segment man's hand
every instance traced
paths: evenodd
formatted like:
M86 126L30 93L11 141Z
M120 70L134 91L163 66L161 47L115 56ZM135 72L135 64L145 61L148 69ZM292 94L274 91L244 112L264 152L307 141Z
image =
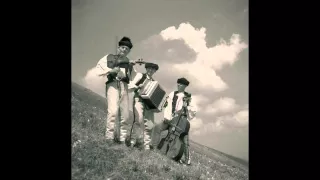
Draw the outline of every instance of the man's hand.
M137 86L135 84L134 88L138 90L142 88L143 86L143 84L141 84Z
M185 100L183 103L183 107L187 107L188 105L188 104Z
M108 72L111 74L117 74L120 70L120 68L118 67L113 68L111 71Z
M184 97L183 100L183 107L187 107L191 100L191 98L189 97Z
M125 78L125 74L121 71L120 70L117 74L117 78L120 79Z

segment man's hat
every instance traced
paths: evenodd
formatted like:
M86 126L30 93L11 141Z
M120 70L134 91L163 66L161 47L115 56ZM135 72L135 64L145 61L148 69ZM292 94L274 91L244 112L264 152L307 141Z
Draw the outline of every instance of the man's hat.
M145 68L152 68L156 70L160 69L159 68L159 66L157 64L153 63L145 63Z
M131 43L131 39L127 37L123 37L119 42L118 45L121 46L126 46L130 48L131 50L133 46L133 44Z
M184 78L179 78L177 81L178 84L182 84L188 86L189 84L189 82L186 78L182 77Z

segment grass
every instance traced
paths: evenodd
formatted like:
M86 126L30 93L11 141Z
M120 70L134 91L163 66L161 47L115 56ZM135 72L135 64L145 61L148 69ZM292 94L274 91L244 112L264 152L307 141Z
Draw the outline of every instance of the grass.
M131 149L124 145L114 144L109 144L105 141L104 136L105 127L104 120L106 116L105 110L106 106L102 97L87 90L76 84L72 84L72 99L72 180L124 180L128 179L137 180L165 180L169 179L178 180L187 180L206 179L225 180L248 179L248 168L242 164L201 145L194 143L191 144L191 148L192 166L187 166L181 165L158 153L153 151L141 151L135 148Z

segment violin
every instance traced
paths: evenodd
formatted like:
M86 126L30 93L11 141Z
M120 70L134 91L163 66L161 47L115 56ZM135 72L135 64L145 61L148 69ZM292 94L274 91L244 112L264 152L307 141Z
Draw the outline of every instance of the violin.
M113 55L113 60L109 61L108 62L108 67L112 69L115 68L117 68L119 72L120 70L120 68L125 68L129 65L134 65L138 64L141 65L147 63L141 58L137 60L121 61L119 61L119 57L121 56L117 55ZM98 76L105 76L109 77L110 73L108 72L105 74L101 74Z
M147 63L141 58L137 60L130 60L129 63L130 64L134 65L137 64L141 65Z

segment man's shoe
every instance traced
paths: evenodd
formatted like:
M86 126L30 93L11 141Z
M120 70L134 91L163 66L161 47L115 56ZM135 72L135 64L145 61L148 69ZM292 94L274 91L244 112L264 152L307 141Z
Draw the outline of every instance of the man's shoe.
M124 143L127 147L131 147L133 143L134 145L134 142L129 139L129 137L128 137L126 138L125 139Z
M187 166L191 165L191 160L189 159L190 160L182 161L184 160L179 160L179 162L180 164L189 165Z
M189 158L186 162L186 165L191 165L191 160Z
M134 148L136 144L136 142L132 141L131 140L129 144L128 142L128 145L130 148Z
M119 144L125 144L125 141L122 141L116 138L114 139L114 143Z
M149 145L145 145L144 148L144 150L150 150L151 149Z

